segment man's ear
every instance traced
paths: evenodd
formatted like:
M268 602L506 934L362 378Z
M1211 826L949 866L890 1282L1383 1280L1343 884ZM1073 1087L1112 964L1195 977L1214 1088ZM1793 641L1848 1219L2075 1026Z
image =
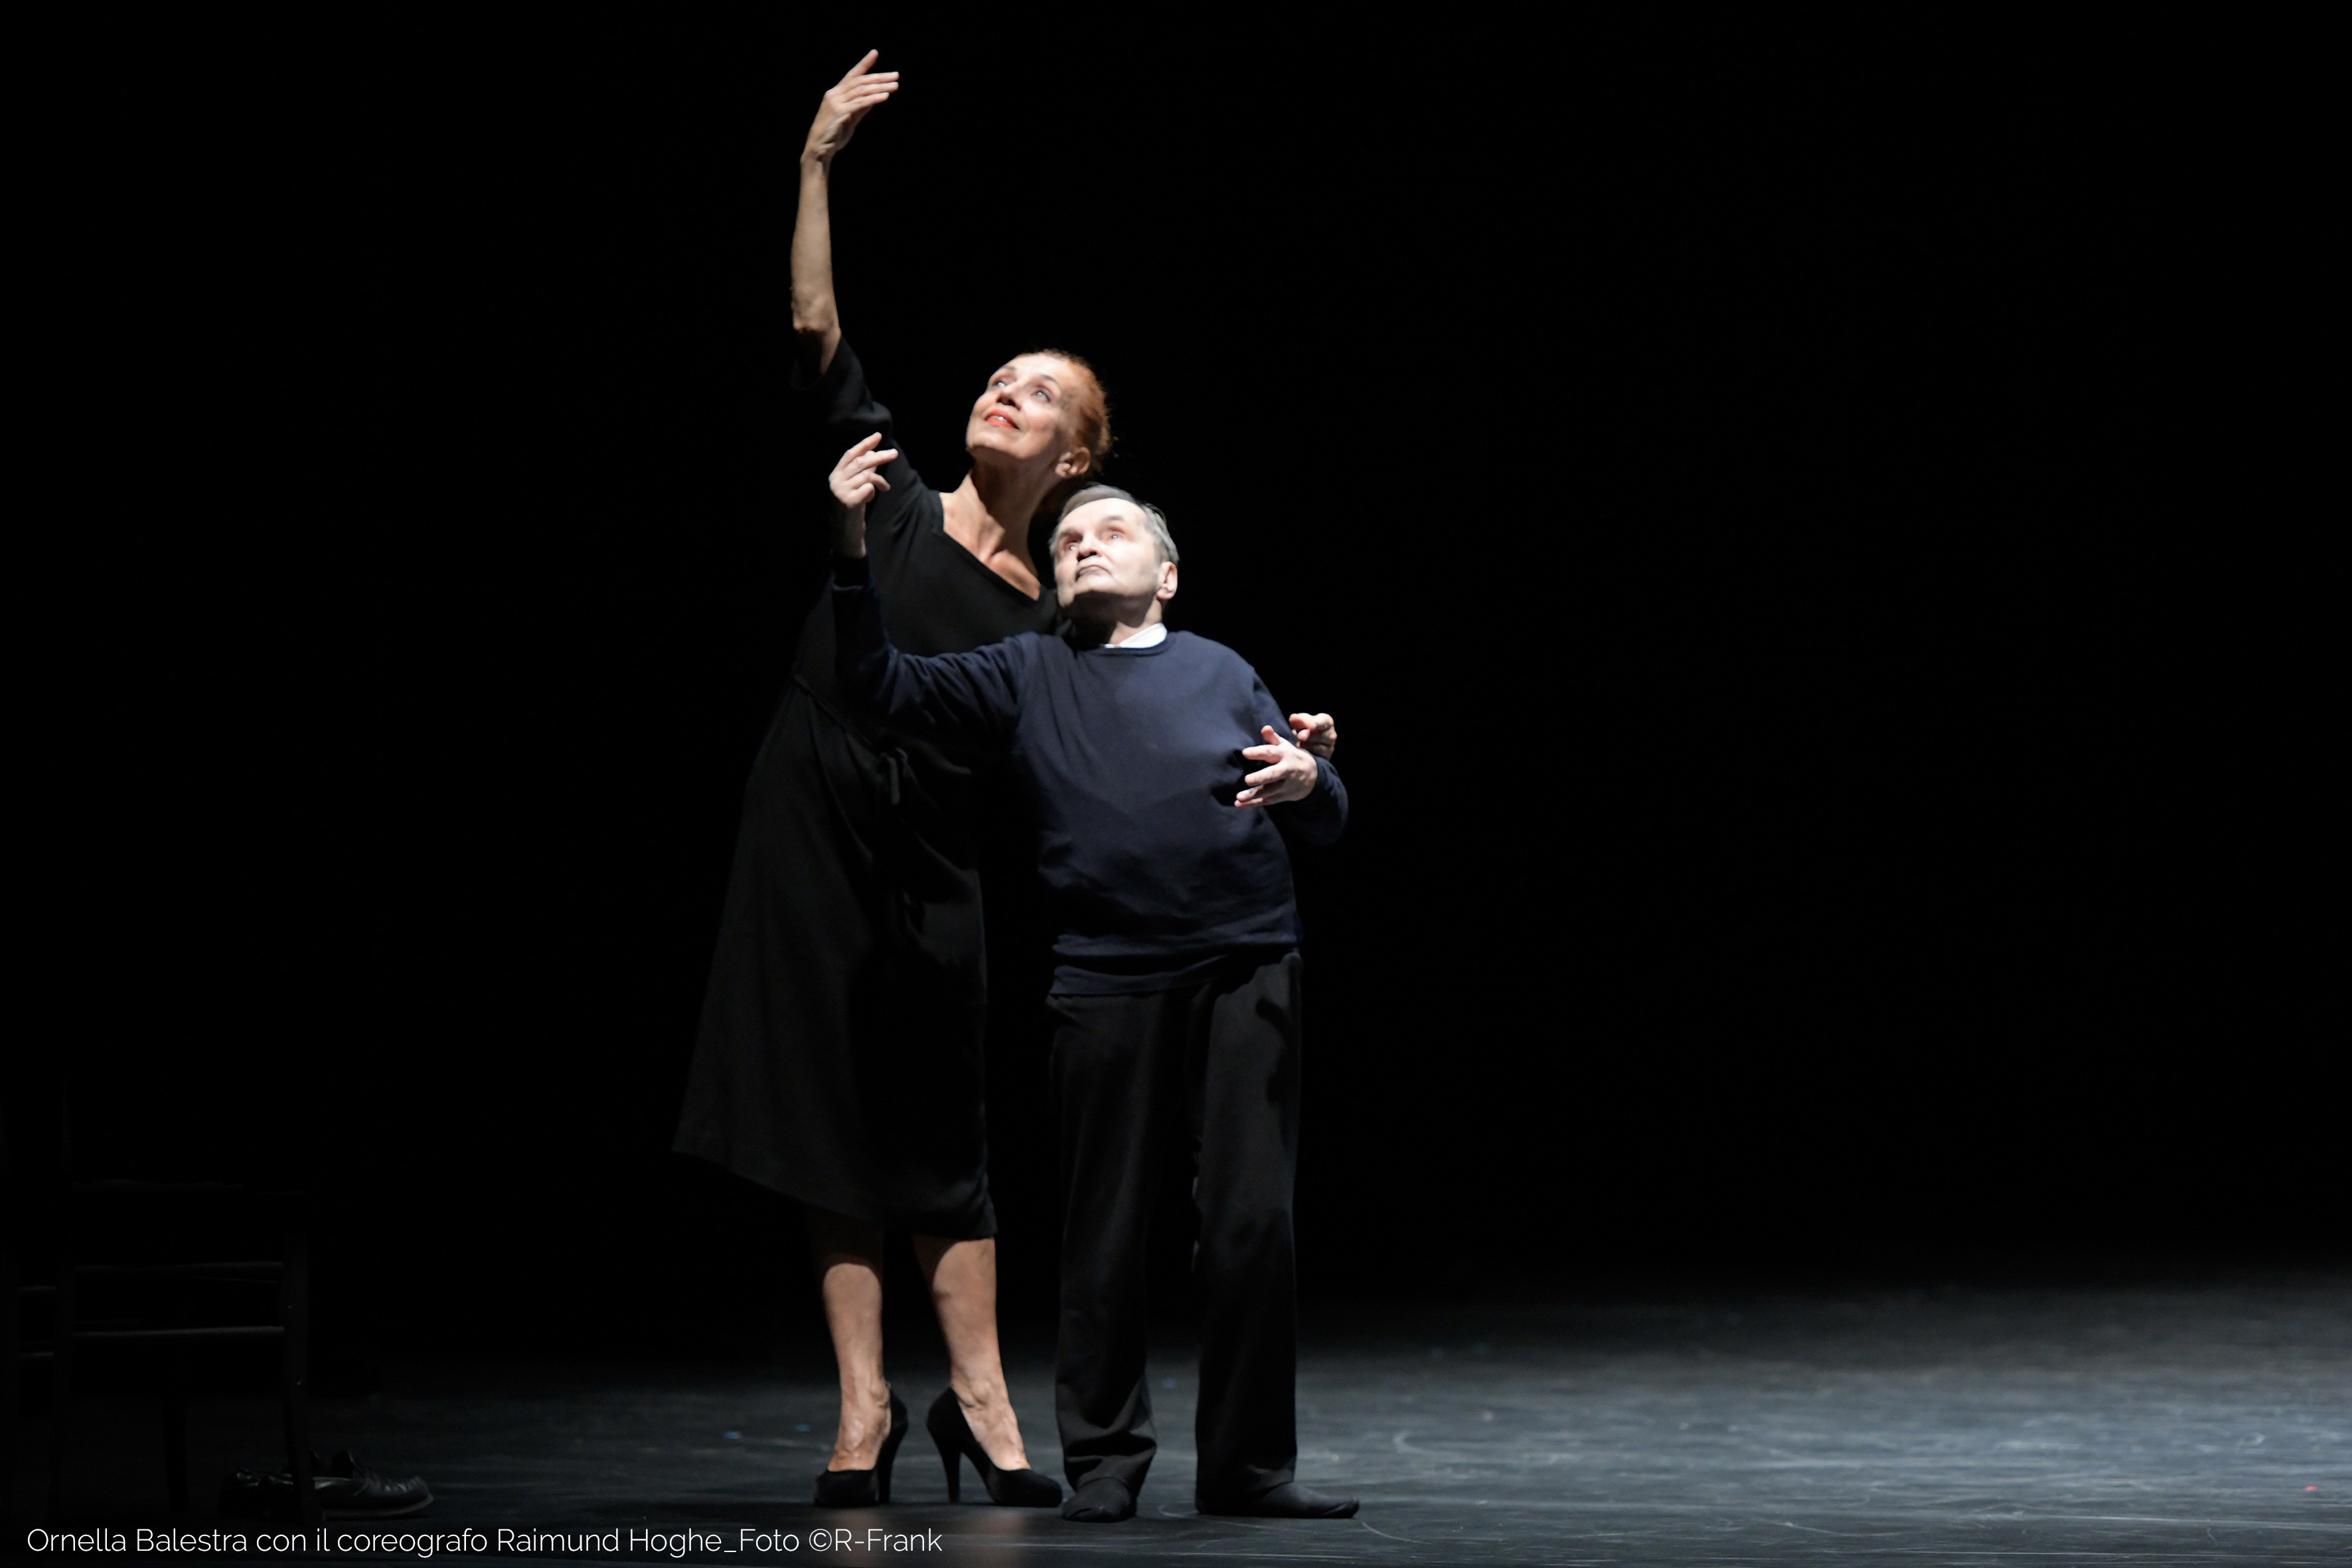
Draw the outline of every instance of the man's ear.
M1155 602L1165 603L1175 597L1178 587L1178 568L1176 563L1163 561L1160 584L1155 593Z

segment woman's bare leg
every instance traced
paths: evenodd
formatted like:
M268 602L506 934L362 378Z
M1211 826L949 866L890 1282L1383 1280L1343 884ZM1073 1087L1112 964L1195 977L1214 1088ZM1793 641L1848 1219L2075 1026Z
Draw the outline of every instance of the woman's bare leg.
M941 1237L914 1237L915 1254L927 1277L950 1354L951 1384L969 1425L989 1458L999 1468L1030 1468L1003 1374L996 1326L996 1251L993 1238L951 1241Z
M841 1412L829 1470L874 1468L889 1426L889 1387L883 1375L882 1290L884 1233L880 1227L806 1205L803 1212L840 1375Z

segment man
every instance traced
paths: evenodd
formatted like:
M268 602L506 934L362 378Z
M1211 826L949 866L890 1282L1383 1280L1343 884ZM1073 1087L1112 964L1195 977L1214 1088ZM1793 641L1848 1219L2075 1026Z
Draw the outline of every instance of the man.
M900 730L1003 753L1027 797L1042 875L1057 921L1054 1058L1066 1200L1055 1392L1075 1521L1128 1520L1157 1450L1144 1371L1145 1232L1156 1179L1180 1138L1194 1152L1201 1230L1195 1268L1203 1301L1196 1505L1209 1514L1349 1518L1358 1505L1296 1483L1294 1253L1291 1225L1300 1048L1298 928L1284 829L1317 844L1336 840L1348 815L1345 788L1330 763L1294 745L1286 718L1246 662L1219 644L1164 627L1164 607L1178 589L1178 552L1162 516L1121 490L1095 486L1070 498L1052 539L1055 593L1066 625L963 653L918 658L889 647L864 555L864 507L886 454L859 444L834 471L838 516L835 610L841 688Z

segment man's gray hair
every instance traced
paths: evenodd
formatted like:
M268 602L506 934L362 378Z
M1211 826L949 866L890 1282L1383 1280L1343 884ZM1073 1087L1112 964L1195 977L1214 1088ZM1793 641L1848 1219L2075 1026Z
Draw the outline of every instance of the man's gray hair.
M1106 485L1097 485L1082 489L1068 500L1060 512L1055 530L1057 534L1061 521L1081 507L1103 500L1119 500L1128 503L1142 514L1147 528L1164 560L1171 564L1180 563L1181 557L1164 513L1156 507L1141 501L1127 490Z

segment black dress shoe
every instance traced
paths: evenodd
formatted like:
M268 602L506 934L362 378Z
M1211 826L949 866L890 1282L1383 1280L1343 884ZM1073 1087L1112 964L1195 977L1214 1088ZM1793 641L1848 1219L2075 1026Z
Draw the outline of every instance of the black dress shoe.
M313 1488L324 1519L347 1520L408 1517L426 1511L433 1496L422 1477L390 1479L363 1465L348 1450L338 1450L331 1460L313 1454ZM290 1520L299 1515L291 1473L263 1474L242 1468L224 1481L215 1512L224 1519Z
M1133 1518L1135 1511L1134 1499L1123 1483L1110 1477L1097 1477L1079 1486L1069 1500L1063 1503L1060 1511L1063 1519L1083 1522L1119 1522Z
M847 1508L887 1504L889 1500L891 1469L895 1456L910 1426L904 1403L893 1393L888 1401L890 1423L875 1467L871 1469L824 1470L816 1476L815 1506Z
M1001 1506L1051 1507L1062 1500L1060 1484L1033 1468L1003 1469L994 1465L972 1432L951 1387L943 1392L929 1411L926 1424L945 1466L950 1502L961 1501L961 1457L971 1460L992 1503Z
M1322 1493L1293 1482L1284 1483L1249 1499L1225 1499L1196 1498L1197 1511L1209 1515L1251 1517L1347 1519L1358 1512L1359 1500Z
M314 1487L325 1519L335 1520L405 1517L424 1512L432 1502L432 1494L421 1476L395 1479L380 1474L360 1462L349 1449L336 1451L330 1460L314 1470Z

